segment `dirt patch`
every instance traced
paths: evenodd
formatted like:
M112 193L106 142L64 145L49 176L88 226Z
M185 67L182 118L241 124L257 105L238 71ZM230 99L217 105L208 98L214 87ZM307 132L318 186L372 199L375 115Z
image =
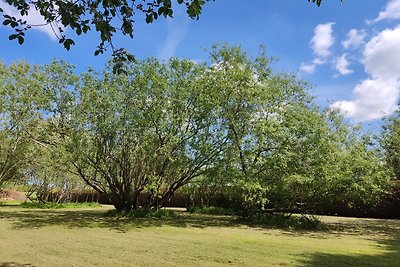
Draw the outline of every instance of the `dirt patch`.
M15 200L19 200L23 201L27 200L27 198L24 193L16 191L17 190L11 189L3 189L5 190L0 190L0 201Z

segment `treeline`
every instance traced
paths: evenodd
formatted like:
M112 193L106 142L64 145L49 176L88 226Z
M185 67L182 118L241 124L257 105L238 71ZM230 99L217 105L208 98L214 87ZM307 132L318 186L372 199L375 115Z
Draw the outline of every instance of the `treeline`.
M224 195L225 204L246 212L287 212L314 213L341 203L351 208L372 208L394 193L400 167L398 151L400 127L396 116L388 120L381 135L374 138L346 123L336 111L318 108L309 92L309 85L292 75L272 72L271 61L263 52L254 59L237 47L219 46L211 50L209 64L199 64L190 60L172 59L167 62L150 59L129 63L122 74L113 74L111 65L101 72L90 70L78 75L70 64L56 61L44 66L19 63L8 66L0 63L0 183L18 181L27 185L32 196L40 197L55 189L61 195L76 189L92 188L104 199L113 204L117 210L135 210L141 208L157 208L167 205L176 192L196 198L200 205L206 205L218 195ZM143 203L138 200L144 195L147 200Z

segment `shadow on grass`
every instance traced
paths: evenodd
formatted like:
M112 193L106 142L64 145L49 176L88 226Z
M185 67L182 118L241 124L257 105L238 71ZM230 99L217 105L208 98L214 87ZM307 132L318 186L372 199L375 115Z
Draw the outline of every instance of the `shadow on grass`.
M201 214L192 214L185 212L176 212L177 216L170 218L132 218L107 216L109 210L105 209L47 210L32 210L16 208L6 208L0 211L0 219L10 220L14 229L34 229L51 226L61 226L71 228L102 228L111 229L123 233L135 229L170 226L175 227L196 227L200 228L215 227L239 227L248 226L263 227L259 225L252 225L242 221L238 217ZM335 218L329 218L323 218L324 228L309 231L292 229L281 233L294 236L314 235L320 239L338 236L344 238L348 236L362 236L362 238L370 240L379 254L344 254L318 252L301 255L304 260L299 260L299 264L306 266L325 266L329 267L344 266L400 266L400 221L390 220ZM14 263L0 263L0 267L25 266L33 266ZM268 225L267 228L277 228Z
M205 228L208 227L241 227L245 226L254 228L267 229L283 229L298 234L310 231L325 231L325 225L319 223L314 227L306 223L304 218L298 216L294 216L289 219L279 216L271 216L261 221L246 220L238 216L230 215L203 214L191 213L183 211L175 211L176 216L164 218L137 218L118 216L112 216L111 210L101 209L76 209L72 210L60 209L25 209L17 208L13 209L8 207L2 211L0 208L0 219L7 219L13 221L13 229L35 229L48 226L64 226L70 228L107 228L116 230L121 232L125 232L131 229L169 226L182 228L187 227Z
M395 220L359 219L351 221L344 219L343 222L329 223L329 231L331 234L342 235L348 235L365 236L369 240L373 241L375 248L381 252L373 255L359 253L355 255L351 255L323 253L320 252L304 255L306 259L301 262L306 266L322 266L331 267L352 266L369 267L367 266L391 267L400 266L400 222Z
M237 217L227 216L203 215L189 214L185 212L177 212L177 217L167 218L137 218L117 217L109 216L107 210L102 209L74 210L33 210L12 209L5 211L0 211L0 219L7 219L13 221L13 229L35 229L50 226L64 226L70 228L107 228L116 230L121 232L125 232L131 229L168 226L179 227L196 227L200 228L211 227L238 227L240 224Z
M381 254L371 255L361 255L363 254L355 255L329 254L330 253L314 253L310 255L304 255L307 259L301 262L306 266L313 266L318 267L322 266L329 267L354 266L367 267L377 267L375 266L384 267L391 267L400 266L400 243L398 239L391 239L384 241L376 241L378 246L385 250Z
M14 262L0 262L0 267L34 267L34 265L30 264L22 264Z
M65 226L71 228L80 227L95 228L97 227L114 229L125 232L130 229L140 228L169 226L178 227L195 227L199 228L214 227L241 227L245 226L259 228L288 230L284 234L293 235L315 234L323 239L325 233L341 235L373 235L390 236L400 241L400 221L396 220L358 219L356 220L343 218L340 220L318 222L315 226L308 228L309 224L305 224L305 219L299 216L292 216L288 221L281 216L272 217L262 222L257 222L245 220L238 216L190 213L183 211L175 211L176 216L167 218L133 218L117 216L110 216L111 209L98 208L78 209L24 209L8 207L2 210L0 207L0 219L7 219L13 221L13 227L16 229L35 229L48 226Z

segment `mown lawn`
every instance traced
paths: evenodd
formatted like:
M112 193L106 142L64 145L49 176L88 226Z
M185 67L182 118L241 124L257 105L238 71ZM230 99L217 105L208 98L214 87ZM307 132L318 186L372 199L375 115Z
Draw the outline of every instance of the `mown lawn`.
M47 210L25 209L13 206L2 206L0 210L0 266L186 266L391 266L400 266L400 221L325 217L321 218L329 229L316 231L302 231L286 229L273 229L247 225L232 216L200 215L178 212L178 217L169 219L130 219L104 216L109 207L96 208Z

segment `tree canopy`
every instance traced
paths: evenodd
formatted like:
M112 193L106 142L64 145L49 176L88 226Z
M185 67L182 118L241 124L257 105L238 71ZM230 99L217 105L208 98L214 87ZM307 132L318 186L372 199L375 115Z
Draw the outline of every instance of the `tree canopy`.
M86 184L119 210L135 210L139 208L156 208L166 205L174 194L183 188L195 188L199 184L213 189L214 193L227 193L227 198L234 200L244 211L263 210L298 212L315 212L334 203L341 203L352 207L373 206L388 189L393 175L387 164L397 167L396 148L397 129L390 123L383 145L388 152L386 164L376 148L370 145L371 138L345 123L337 113L331 110L323 110L313 103L308 84L292 75L273 72L270 66L271 60L262 49L258 56L251 57L239 48L224 45L212 47L209 64L201 64L188 60L174 59L164 62L152 58L127 63L124 74L113 73L111 65L100 73L90 69L77 75L72 65L56 61L44 66L33 66L26 64L1 65L0 74L0 120L0 183L22 178L35 188L37 197L43 196L54 188L58 188L60 199L66 190Z

